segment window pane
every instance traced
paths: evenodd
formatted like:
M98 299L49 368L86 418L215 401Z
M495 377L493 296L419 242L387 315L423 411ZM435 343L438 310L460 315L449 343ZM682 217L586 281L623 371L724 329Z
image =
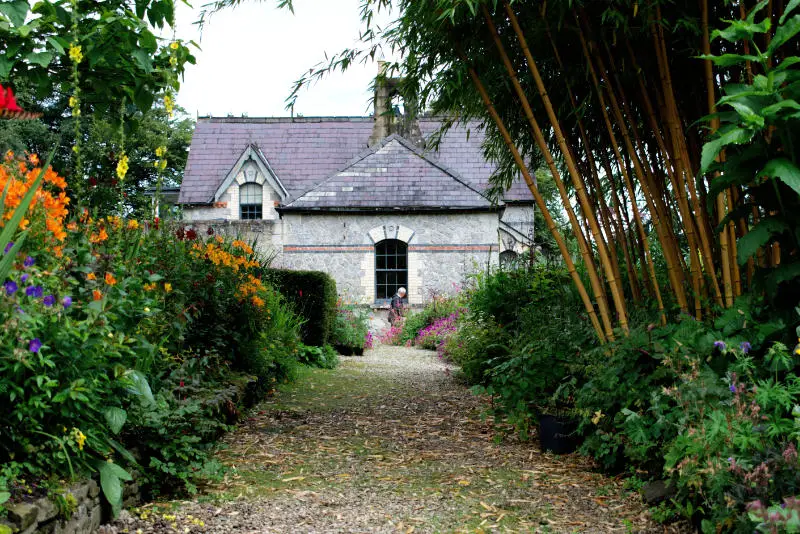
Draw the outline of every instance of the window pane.
M407 245L399 240L385 240L376 244L375 249L376 257L375 261L376 269L375 277L376 281L376 299L391 299L400 287L407 287L408 276L407 271L408 262L407 257Z
M240 187L240 204L262 204L263 200L262 191L262 186L254 183L246 183Z

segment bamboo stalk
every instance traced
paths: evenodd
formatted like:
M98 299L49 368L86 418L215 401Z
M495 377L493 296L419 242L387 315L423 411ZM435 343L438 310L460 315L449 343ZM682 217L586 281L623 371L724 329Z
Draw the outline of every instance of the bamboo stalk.
M553 158L540 127L534 116L529 102L521 86L513 67L487 10L483 10L498 51L505 66L524 111L537 145L542 153L546 163L551 172L579 245L580 252L586 265L588 275L596 298L607 337L613 340L613 329L602 283L598 275L590 250L570 202L569 197L559 171Z
M663 310L663 303L658 285L647 236L635 200L635 191L628 172L625 168L614 131L609 117L605 100L585 39L575 14L580 39L584 54L598 99L610 141L611 147L617 160L624 182L629 194L634 213L634 217L640 230L641 237L645 250L645 256L647 261L660 310ZM667 264L668 275L675 295L680 307L684 311L688 311L688 304L682 282L682 277L678 276L676 266L677 262L673 251L663 233L663 229L656 208L650 195L645 194L645 199L651 212L651 217L663 244L664 254ZM622 129L625 126L618 121L617 125ZM640 175L640 185L644 185L642 179ZM666 320L662 312L662 322ZM629 138L626 144L630 144Z
M731 268L731 260L729 244L731 234L727 226L720 234L720 257L722 266L723 282L725 297L725 306L729 308L733 305L733 278ZM713 75L713 63L706 58L704 65L708 109L710 114L716 114L716 93ZM701 0L702 47L704 54L710 55L708 0ZM715 199L718 222L722 222L727 212L727 204L724 193L720 192ZM719 127L719 119L715 115L711 121L712 135ZM714 173L714 179L719 179L719 173ZM719 155L715 160L720 161ZM735 257L732 262L736 264Z
M494 122L534 198L535 203L542 213L547 227L556 242L564 260L567 269L577 289L592 324L601 343L606 343L606 337L585 287L577 271L564 241L534 181L526 164L503 122L496 110L481 80L474 68L468 64L466 57L462 55L461 59L467 66L469 74L490 116Z
M614 243L614 234L611 230L611 226L615 227L617 240L622 248L631 290L635 303L639 303L642 297L638 279L633 264L626 237L620 220L618 224L614 224L614 220L605 198L599 178L599 174L597 166L583 121L578 111L578 103L568 79L564 76L564 80L572 111L575 116L579 134L586 156L592 183L600 203L601 212L601 218L608 234L612 257L617 277L620 278L618 261ZM563 70L564 66L559 51L542 10L542 20L558 66Z
M627 334L629 333L625 300L618 281L614 276L613 269L610 262L606 245L602 237L596 218L590 208L583 180L577 171L576 165L566 144L564 136L535 61L528 46L521 28L514 12L507 0L504 0L504 5L513 29L518 39L529 68L532 74L552 127L558 144L565 159L578 199L590 226L591 232L595 239L599 258L609 286L621 329Z

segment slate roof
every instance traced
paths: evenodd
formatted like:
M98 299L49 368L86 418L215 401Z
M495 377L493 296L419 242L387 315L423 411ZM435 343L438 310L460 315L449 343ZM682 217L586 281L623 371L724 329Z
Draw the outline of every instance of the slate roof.
M455 172L430 157L404 138L394 134L386 138L377 145L364 151L342 169L323 182L284 206L281 210L373 210L385 208L422 210L441 209L464 210L494 208L492 202Z
M373 117L297 117L293 118L199 118L196 124L179 198L180 204L210 204L213 200L214 194L245 148L251 143L261 150L275 174L285 187L290 197L287 203L314 188L342 169L352 160L368 148L367 144L374 122ZM429 165L435 163L444 167L475 189L483 191L496 167L484 159L481 145L485 135L476 125L469 128L469 136L465 126L454 126L442 139L438 152L425 153ZM507 200L531 200L531 195L524 183L519 180L505 196ZM423 135L427 137L440 127L441 121L434 118L420 118L419 123Z

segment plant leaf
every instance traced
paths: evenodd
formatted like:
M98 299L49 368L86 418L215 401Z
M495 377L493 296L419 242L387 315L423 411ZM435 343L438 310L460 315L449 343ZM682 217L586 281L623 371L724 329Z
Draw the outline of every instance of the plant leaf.
M800 169L789 160L785 158L778 158L769 161L760 174L777 178L790 187L800 196Z
M125 423L127 418L127 413L124 409L117 407L110 407L105 410L104 414L109 427L114 434L118 434L121 430Z
M39 65L43 67L47 67L51 62L54 56L53 52L34 52L26 55L26 59L30 62Z
M787 230L788 226L782 221L773 217L764 219L751 228L749 232L739 239L737 243L739 264L744 264L748 259L756 254L758 249L768 243L774 234L778 234Z
M6 15L14 26L18 26L23 25L29 9L29 3L25 0L16 0L9 2L4 2L0 3L0 12Z
M723 148L731 144L742 144L748 142L752 138L753 134L752 130L741 128L734 128L707 142L703 147L702 151L701 166L699 174L703 175L707 172L709 167L713 164L715 159Z
M793 38L800 30L800 15L796 15L787 20L783 24L779 25L766 52L767 56L773 56L776 50L781 46Z
M779 20L779 24L783 24L786 19L791 13L795 9L800 5L800 0L790 0L786 6L782 15Z

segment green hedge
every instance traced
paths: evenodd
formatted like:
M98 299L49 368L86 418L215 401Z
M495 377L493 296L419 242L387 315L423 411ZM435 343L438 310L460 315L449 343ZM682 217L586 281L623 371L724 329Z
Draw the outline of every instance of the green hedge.
M266 269L264 273L265 278L291 303L296 313L303 318L304 322L301 329L304 344L312 346L323 346L329 342L336 315L337 292L335 280L324 272L316 271L298 271L278 269Z

